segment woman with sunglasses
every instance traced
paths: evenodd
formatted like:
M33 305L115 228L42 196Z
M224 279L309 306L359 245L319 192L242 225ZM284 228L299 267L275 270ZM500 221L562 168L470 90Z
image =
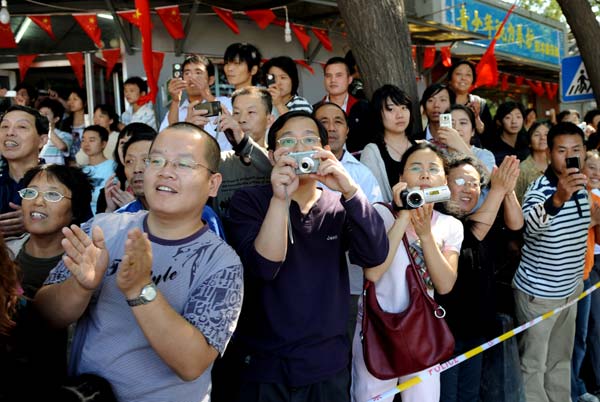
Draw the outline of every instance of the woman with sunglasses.
M51 269L55 267L60 260L64 252L61 242L63 238L62 228L72 224L80 225L92 216L90 207L92 186L87 175L78 167L58 165L41 165L28 170L23 179L24 188L18 192L22 199L22 208L24 224L26 233L19 238L7 239L7 245L13 253L14 258L21 268L22 274L22 285L25 296L32 298L43 283Z

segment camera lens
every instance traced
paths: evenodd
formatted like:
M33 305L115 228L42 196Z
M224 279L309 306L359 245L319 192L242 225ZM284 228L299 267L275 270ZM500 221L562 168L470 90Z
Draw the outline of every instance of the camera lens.
M423 205L423 198L420 192L412 192L407 195L407 202L409 206L413 208L417 208Z
M312 169L314 165L314 161L310 158L305 157L300 161L299 166L299 170L304 173L309 173Z

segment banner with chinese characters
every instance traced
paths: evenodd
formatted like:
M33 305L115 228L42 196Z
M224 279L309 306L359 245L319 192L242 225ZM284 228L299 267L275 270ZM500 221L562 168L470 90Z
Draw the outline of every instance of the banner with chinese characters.
M564 31L537 21L523 17L515 12L510 17L497 41L496 48L496 53L502 53L559 66L564 53L563 45L564 41ZM446 10L443 23L455 26L467 31L487 36L490 40L469 41L465 43L487 48L507 12L505 9L492 6L486 3L474 0L463 0L459 3L453 0L445 0L442 9Z

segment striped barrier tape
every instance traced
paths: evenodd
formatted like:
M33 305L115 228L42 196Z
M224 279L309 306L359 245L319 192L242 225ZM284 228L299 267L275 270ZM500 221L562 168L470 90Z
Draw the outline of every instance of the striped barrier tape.
M492 347L497 345L530 328L542 321L573 305L600 287L600 281L579 295L579 297L564 305L535 318L530 321L468 351L445 362L430 367L420 372L420 374L408 380L385 392L371 398L366 402L376 402L391 397L416 385L426 380L434 374L441 373L475 356Z

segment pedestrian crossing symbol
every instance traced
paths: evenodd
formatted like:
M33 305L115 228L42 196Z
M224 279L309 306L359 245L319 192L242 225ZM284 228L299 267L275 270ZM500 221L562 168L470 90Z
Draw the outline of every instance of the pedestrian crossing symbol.
M562 59L561 78L561 86L562 102L575 102L591 100L595 99L590 80L580 55Z

